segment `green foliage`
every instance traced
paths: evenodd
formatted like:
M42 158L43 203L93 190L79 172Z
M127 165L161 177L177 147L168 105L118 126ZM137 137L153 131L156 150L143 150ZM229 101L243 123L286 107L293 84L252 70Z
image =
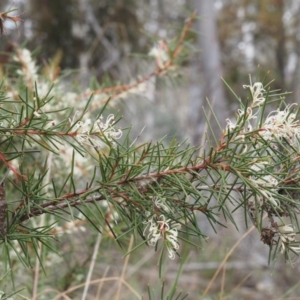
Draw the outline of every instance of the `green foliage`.
M209 144L195 149L185 142L177 142L175 138L168 145L162 140L140 144L130 139L129 129L119 129L117 113L106 114L110 103L123 93L139 87L152 77L172 73L177 62L181 62L186 53L181 48L191 19L176 44L170 46L163 42L152 53L156 60L156 71L132 84L119 86L96 91L94 98L90 92L81 93L67 92L63 80L56 76L56 66L49 67L48 76L42 75L28 50L16 48L15 76L4 79L0 93L0 169L2 176L0 188L0 225L1 269L7 272L19 261L27 268L38 262L45 273L47 272L47 256L57 252L56 245L60 235L86 229L82 226L88 224L102 235L111 237L123 248L125 236L134 236L136 245L128 254L142 247L150 246L161 252L158 256L160 278L166 252L171 260L180 257L181 247L186 243L199 247L207 238L199 224L199 218L204 218L217 233L217 225L225 226L229 221L237 228L234 212L239 209L243 211L246 225L250 222L257 228L262 241L270 247L270 261L275 261L281 252L288 261L293 262L292 255L300 252L299 242L295 239L298 229L297 215L299 211L299 146L300 125L297 119L299 112L295 105L285 105L284 95L270 89L269 84L258 82L244 86L249 92L250 97L243 101L237 97L240 105L234 122L228 119L226 128L222 129L222 136L215 147ZM163 284L161 291L161 299L185 299L186 295L180 293L175 297L176 282L165 297ZM265 116L268 105L279 101L279 109ZM149 299L156 297L149 288Z

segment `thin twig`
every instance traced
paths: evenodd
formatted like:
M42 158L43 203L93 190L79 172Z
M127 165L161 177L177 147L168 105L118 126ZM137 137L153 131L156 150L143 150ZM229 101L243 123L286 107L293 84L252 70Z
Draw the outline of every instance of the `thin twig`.
M210 281L201 297L203 300L211 288L213 283L220 272L224 267L227 261L231 255L238 246L242 241L244 239L257 227L253 226L252 227L248 229L238 241L237 241L226 255L223 260L219 267L216 271L214 275ZM264 219L266 218L266 214L263 218Z
M123 285L124 285L131 291L133 295L135 295L137 299L141 300L142 299L141 297L130 284L123 280L118 277L106 277L108 278L103 278L90 281L90 285L98 284L101 282L105 282L116 281L121 280ZM74 291L85 286L85 283L72 287L56 296L53 300L57 300L61 298L59 297L65 296L65 295Z
M116 300L119 300L120 298L122 284L125 280L125 275L129 260L130 256L129 253L126 257L123 267L119 282L117 291L116 296ZM133 234L130 239L130 242L128 248L128 254L131 250L133 245L133 239L134 241Z
M88 292L88 289L90 285L91 278L94 268L98 252L99 248L102 238L102 234L100 233L98 233L96 242L94 248L93 255L91 261L91 262L85 284L84 289L81 300L85 300Z
M97 289L97 291L95 299L100 299L100 297L103 285L103 281L101 281ZM110 268L110 266L107 266L107 267L104 272L102 278L105 278Z

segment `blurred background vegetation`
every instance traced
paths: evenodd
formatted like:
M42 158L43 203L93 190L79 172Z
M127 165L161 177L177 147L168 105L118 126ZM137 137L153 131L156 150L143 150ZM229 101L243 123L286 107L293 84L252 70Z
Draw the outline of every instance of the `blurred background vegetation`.
M9 60L9 56L14 53L14 45L22 45L34 52L41 66L52 60L58 61L62 72L75 70L66 80L66 84L72 84L84 91L88 85L93 90L92 76L99 86L111 86L117 83L127 83L154 68L147 55L154 44L162 40L168 40L178 34L192 11L196 11L198 17L190 34L191 41L189 58L183 61L181 71L171 80L156 78L145 95L132 95L115 104L126 120L133 123L132 134L136 136L146 124L146 128L140 137L141 141L160 138L167 134L170 138L175 134L179 140L189 139L193 145L200 145L205 128L202 107L206 105L206 97L211 101L222 126L226 118L232 115L237 106L232 95L224 86L222 77L240 97L245 96L242 86L248 84L251 73L253 83L268 74L268 81L275 80L271 88L294 92L289 97L289 102L299 102L300 95L300 2L296 0L215 0L71 0L67 1L53 0L1 0L0 11L4 12L12 8L18 8L13 14L20 15L23 21L16 28L12 21L5 21L6 34L1 37L0 67L3 73ZM292 268L280 262L273 268L268 266L268 247L261 244L257 234L249 234L230 258L226 266L214 282L206 299L300 299L299 274L299 263ZM177 288L189 293L189 299L199 299L227 252L242 235L243 215L241 219L241 232L236 232L235 228L220 228L221 235L216 235L207 228L210 239L200 252L195 249L184 250L182 254L185 263ZM66 237L61 242L62 255L60 262L52 262L50 270L40 281L41 291L52 290L63 292L74 286L83 282L94 244L94 236L77 233L74 237ZM156 263L158 258L151 248L147 254L144 248L134 258L130 257L124 277L140 293L146 295L147 284L158 289ZM103 237L108 240L102 243L99 253L97 273L93 275L99 282L95 288L99 290L100 279L120 276L124 263L121 252L110 237ZM171 284L175 279L180 264L179 260L167 262L163 273L166 282ZM114 294L113 284L103 282L102 299L112 299ZM120 299L134 299L130 290L123 289ZM30 290L30 270L19 285L25 284ZM78 290L68 295L71 299L80 299ZM53 299L46 294L39 299Z

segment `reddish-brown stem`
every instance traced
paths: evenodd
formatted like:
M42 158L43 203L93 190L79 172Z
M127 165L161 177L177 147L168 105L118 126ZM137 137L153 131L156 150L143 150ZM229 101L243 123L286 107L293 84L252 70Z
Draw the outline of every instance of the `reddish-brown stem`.
M124 92L130 91L130 90L135 88L141 84L148 81L153 77L157 77L163 74L167 71L174 66L173 60L179 56L182 50L182 45L185 39L196 16L194 12L188 20L184 28L173 52L169 60L165 63L163 67L159 67L157 66L156 70L147 75L144 76L140 79L131 84L126 84L105 88L84 93L79 96L80 98L92 96L90 95L95 94L99 94L112 93L109 98L111 99L117 97ZM99 103L96 104L99 105Z
M196 18L196 14L194 12L189 18L187 21L185 26L178 41L175 49L173 53L172 58L176 58L180 53L181 51L181 47L184 41L185 40L188 33L195 18Z
M23 175L19 172L18 171L5 157L3 153L0 152L0 159L13 173L24 180L27 180L25 175Z
M63 196L55 200L44 203L40 205L41 209L33 209L30 213L25 215L19 219L19 222L22 222L30 218L44 213L62 208L69 206L76 206L81 204L83 200L72 199L87 193L95 192L101 188L101 187L97 188L85 189L81 191L74 193L70 193ZM172 170L168 170L158 173L153 173L146 175L138 176L129 180L122 180L115 182L116 186L127 184L130 182L137 182L167 176L174 174L183 173L188 173L192 171L199 171L209 166L205 163L204 163L193 166L180 168ZM105 186L102 187L109 189L113 197L122 197L125 201L133 203L136 206L141 209L142 208L139 204L132 200L128 198L127 194L117 192L113 188L109 188ZM92 197L84 200L85 203L89 203L97 201L105 200L107 198L104 196L99 196L97 197ZM71 200L67 204L65 200ZM16 212L13 214L16 215Z
M0 32L1 34L5 33L4 25L3 23L5 19L8 19L16 23L17 22L21 21L21 17L20 19L19 16L11 16L6 13L0 12Z
M207 163L204 163L193 166L185 167L163 171L158 173L153 173L151 174L138 176L133 178L129 180L122 180L117 183L119 184L124 184L130 181L141 181L156 178L162 177L174 174L183 173L188 173L192 171L199 171L208 167L208 165Z
M29 130L23 129L9 129L5 128L3 131L7 132L8 131L14 133L12 134L27 135L50 135L65 136L69 136L73 137L79 134L78 132L70 132L66 133L62 132L53 132L41 130L37 130L27 129Z
M116 196L121 198L125 200L126 202L130 203L130 202L134 204L134 206L139 207L137 208L142 209L142 206L138 203L137 202L132 200L124 193L120 193L108 187L106 187L111 193L115 198Z

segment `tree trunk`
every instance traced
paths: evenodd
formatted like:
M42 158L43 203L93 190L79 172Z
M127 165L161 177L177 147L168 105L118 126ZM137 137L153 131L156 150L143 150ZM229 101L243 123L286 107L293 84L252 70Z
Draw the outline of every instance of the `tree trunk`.
M199 52L193 63L192 79L190 92L191 96L190 107L190 128L192 128L192 132L190 132L192 143L198 146L201 142L201 138L204 133L206 120L205 119L202 107L208 112L209 110L206 99L212 104L215 115L223 128L225 124L225 117L226 107L223 83L221 79L222 75L221 57L217 29L216 14L214 5L214 1L208 0L195 0L194 6L200 18L197 24L197 28L199 32L198 41ZM209 122L215 135L219 138L221 135L221 131L212 115Z

